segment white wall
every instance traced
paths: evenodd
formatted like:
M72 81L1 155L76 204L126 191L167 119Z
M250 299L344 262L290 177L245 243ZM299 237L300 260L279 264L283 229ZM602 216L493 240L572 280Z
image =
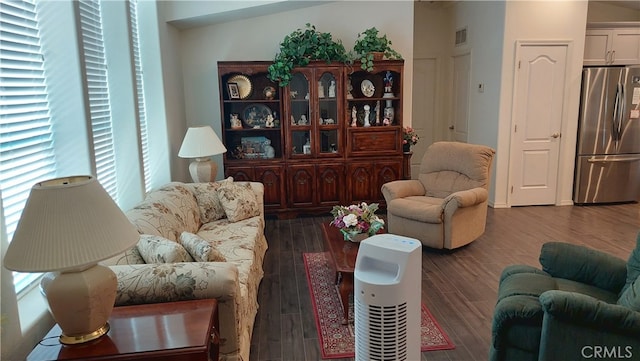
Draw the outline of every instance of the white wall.
M469 93L469 109L468 142L487 145L497 150L493 165L493 172L499 174L498 163L502 149L499 149L499 130L502 125L500 121L500 96L502 91L503 41L505 22L505 2L487 1L466 1L457 3L453 19L455 29L467 27L467 46L471 54L471 89ZM496 190L500 183L500 175L492 177L490 192L490 204L495 197ZM485 87L484 93L480 93L476 90L479 83L483 83ZM507 154L503 157L508 158Z
M417 177L422 158L428 146L436 141L447 140L449 134L448 125L450 124L451 60L455 35L455 30L452 20L452 6L445 2L423 2L414 2L414 75L412 91L413 107L410 123L420 137L418 144L412 147L411 172L413 179Z
M411 100L413 45L413 3L408 1L395 2L391 1L369 2L364 7L361 2L330 2L312 7L212 25L181 31L180 38L181 71L184 87L186 126L211 125L219 136L221 132L217 61L226 60L272 60L279 49L279 44L285 36L298 28L304 28L306 23L314 24L319 31L332 33L334 40L341 40L348 51L352 48L358 33L374 25L393 42L393 47L405 57L404 92L404 122L411 123ZM218 156L213 158L221 165L222 157ZM222 177L222 167L219 167L218 179Z
M581 75L587 13L587 3L582 1L515 1L506 3L506 19L504 37L504 50L502 54L502 64L497 161L495 182L496 190L494 207L508 206L508 194L509 156L512 120L511 116L514 88L514 78L516 41L521 40L566 40L570 42L567 62L568 90L563 101L563 124L560 151L560 159L558 177L558 194L557 205L572 205L573 175L575 156L576 133L581 81Z

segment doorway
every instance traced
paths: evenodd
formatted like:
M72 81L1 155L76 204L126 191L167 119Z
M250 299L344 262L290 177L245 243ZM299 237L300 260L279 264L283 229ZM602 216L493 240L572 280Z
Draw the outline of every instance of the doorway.
M450 133L448 139L466 143L468 140L469 102L470 83L471 79L470 73L471 65L471 56L469 52L464 54L453 56L453 83L451 107L451 122L449 126Z
M513 206L536 205L547 205L556 203L558 191L558 173L562 128L564 109L563 109L567 77L566 67L569 43L564 42L517 42L514 81L514 90L511 137L510 178L509 204Z

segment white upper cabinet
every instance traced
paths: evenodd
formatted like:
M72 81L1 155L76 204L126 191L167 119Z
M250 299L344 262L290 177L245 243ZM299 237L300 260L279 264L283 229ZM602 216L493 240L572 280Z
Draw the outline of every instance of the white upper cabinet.
M586 33L584 56L584 65L594 65L598 66L609 65L635 65L640 64L640 26L606 27L602 24L598 24L597 28L587 28Z

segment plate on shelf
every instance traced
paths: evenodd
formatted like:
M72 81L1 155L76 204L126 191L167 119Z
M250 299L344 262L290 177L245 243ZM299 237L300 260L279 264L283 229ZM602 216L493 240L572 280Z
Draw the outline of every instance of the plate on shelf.
M237 83L239 92L240 99L244 99L248 98L251 94L252 90L252 84L250 80L247 76L243 75L234 75L228 79L228 83Z
M263 104L251 104L244 109L243 114L244 115L243 119L246 125L251 128L265 128L266 126L268 116L272 116L271 109L267 106Z
M374 95L375 91L375 86L370 80L366 79L361 82L361 90L364 96L368 97L372 97Z

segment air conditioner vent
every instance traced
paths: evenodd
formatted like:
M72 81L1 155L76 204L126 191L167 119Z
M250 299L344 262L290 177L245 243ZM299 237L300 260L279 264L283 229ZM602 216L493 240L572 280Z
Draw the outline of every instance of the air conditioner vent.
M455 36L455 46L459 46L467 43L467 29L466 27L456 31Z

